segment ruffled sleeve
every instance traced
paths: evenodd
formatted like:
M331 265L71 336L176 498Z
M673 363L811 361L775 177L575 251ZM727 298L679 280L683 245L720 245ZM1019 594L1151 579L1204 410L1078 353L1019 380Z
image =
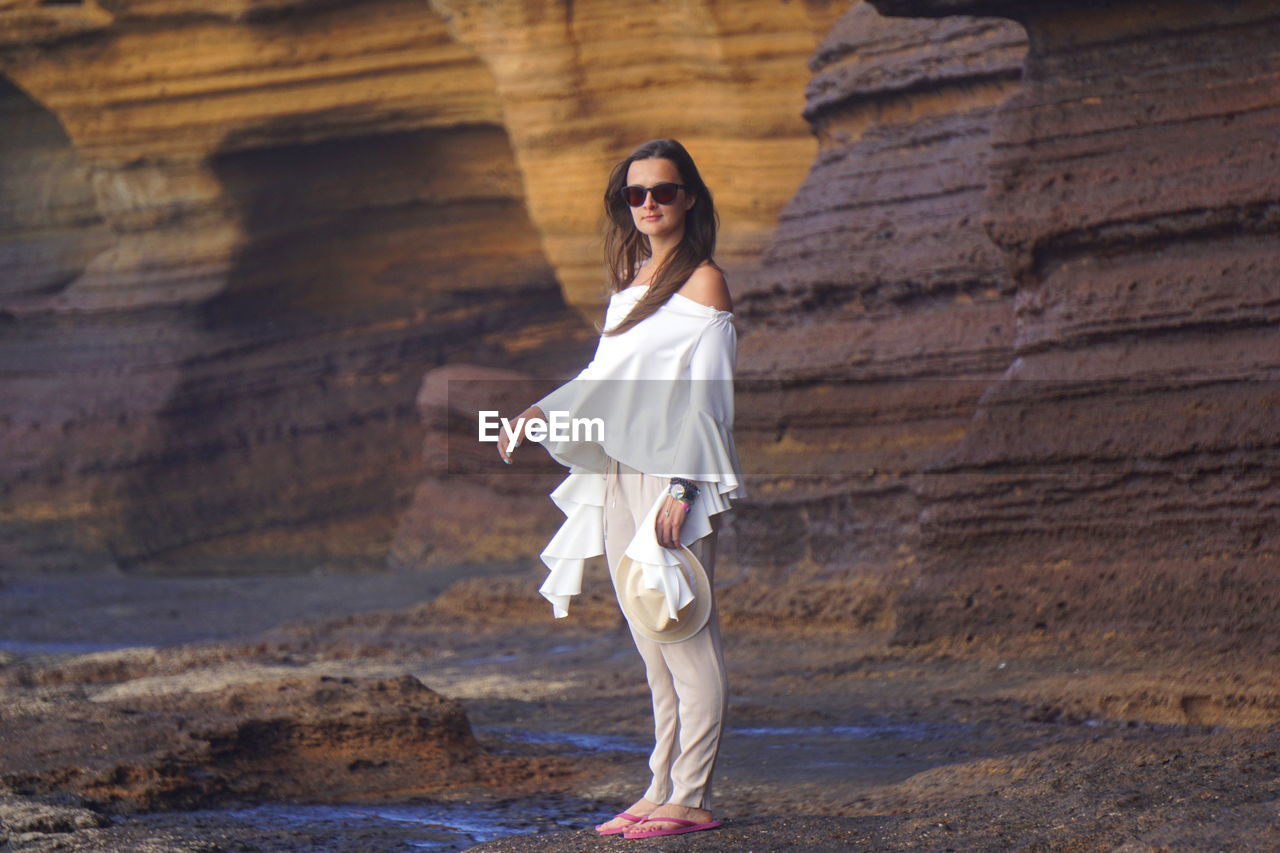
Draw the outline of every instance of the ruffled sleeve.
M565 522L539 556L550 571L539 592L552 603L554 616L559 619L567 616L570 597L580 594L586 559L604 554L603 528L604 496L604 479L597 473L574 470L549 496L566 516Z
M673 619L678 618L678 611L694 600L695 593L680 568L676 552L660 545L657 540L656 527L657 514L666 497L665 490L653 503L625 549L625 553L641 569L645 588L662 591L666 601L669 616ZM710 532L709 517L692 509L681 528L681 543L687 545ZM695 515L707 522L706 532L695 535L691 529Z
M609 428L603 441L544 441L543 447L572 472L550 496L567 518L540 556L550 571L539 592L552 603L556 618L566 616L571 597L580 593L586 560L604 553L604 470L610 457L655 477L680 476L698 483L700 492L682 523L680 541L687 546L713 532L712 516L730 510L732 501L746 496L733 437L734 395L737 337L731 314L676 296L656 315L597 348L596 358L577 376L536 403L544 412L561 411L578 416L606 416ZM695 594L679 567L678 552L658 545L655 521L665 499L665 489L649 508L624 552L641 568L647 588L662 591L673 619Z
M675 459L679 469L670 474L699 482L700 494L694 505L702 504L710 516L731 508L730 498L745 498L746 492L741 480L741 468L733 436L734 412L734 377L736 365L737 337L731 313L720 311L703 329L689 357L688 374L690 384L688 409L678 438Z
M571 466L571 472L549 496L567 518L540 555L549 572L538 592L553 605L554 618L566 618L571 598L581 593L586 560L604 553L603 530L604 482L600 473ZM585 381L589 379L598 358L594 358L573 378L534 403L547 415L554 411L572 410Z
M733 435L734 405L733 377L736 364L736 331L727 312L717 312L717 316L704 328L690 356L688 377L691 381L688 407L675 457L685 473L673 475L696 481L700 489L681 527L680 541L685 547L712 533L711 516L731 509L731 499L745 497ZM694 599L694 592L680 568L676 552L657 543L656 517L666 498L665 490L652 504L624 552L642 569L645 587L663 592L670 617L676 619L679 611Z

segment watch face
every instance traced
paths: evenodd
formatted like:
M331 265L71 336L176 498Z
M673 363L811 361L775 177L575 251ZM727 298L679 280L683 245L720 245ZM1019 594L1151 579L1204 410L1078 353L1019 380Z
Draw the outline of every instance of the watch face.
M685 500L687 497L687 487L683 484L676 483L671 486L671 494L678 500Z

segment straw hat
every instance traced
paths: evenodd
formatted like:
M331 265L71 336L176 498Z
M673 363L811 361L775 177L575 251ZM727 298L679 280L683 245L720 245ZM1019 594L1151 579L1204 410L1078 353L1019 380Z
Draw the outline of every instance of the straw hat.
M645 588L642 568L629 557L624 555L613 572L613 581L622 610L631 627L638 633L660 643L676 642L690 638L708 623L712 606L712 594L711 583L702 564L686 545L673 550L681 562L679 566L694 593L694 599L678 612L676 620L670 617L664 591Z

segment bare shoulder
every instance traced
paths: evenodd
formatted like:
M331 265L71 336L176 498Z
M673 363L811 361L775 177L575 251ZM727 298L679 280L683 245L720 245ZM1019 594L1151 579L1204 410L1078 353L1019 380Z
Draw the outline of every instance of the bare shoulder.
M732 312L733 308L730 293L723 273L709 263L705 263L696 269L679 291L681 295L705 305L721 310Z

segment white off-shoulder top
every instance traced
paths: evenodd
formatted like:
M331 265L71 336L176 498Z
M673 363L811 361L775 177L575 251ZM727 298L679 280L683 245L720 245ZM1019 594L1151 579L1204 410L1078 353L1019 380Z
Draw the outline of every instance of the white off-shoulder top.
M604 477L610 457L646 474L667 477L678 476L698 482L700 492L682 526L680 540L685 546L711 533L711 517L731 508L731 501L746 495L733 437L734 404L733 391L737 338L731 314L675 293L655 313L618 336L601 336L593 360L574 378L536 403L549 418L557 411L565 418L601 418L604 436L580 432L577 440L557 441L550 437L540 443L571 472L550 496L567 518L540 555L550 572L539 592L552 603L555 617L566 617L571 596L580 594L585 560L604 553ZM675 553L658 544L654 522L665 493L655 501L624 552L642 568L647 587L664 591L671 617L693 599L693 591L679 570ZM648 285L639 285L614 293L607 307L605 329L612 328L625 318Z

